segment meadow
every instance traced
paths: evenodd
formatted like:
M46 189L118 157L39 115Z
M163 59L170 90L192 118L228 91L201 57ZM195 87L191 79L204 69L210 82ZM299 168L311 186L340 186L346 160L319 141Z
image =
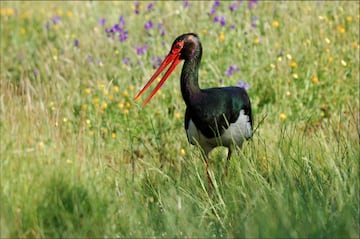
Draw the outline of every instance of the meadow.
M359 48L360 6L358 1L251 1L152 1L8 2L0 1L1 57L0 108L1 151L0 238L93 238L97 237L160 238L360 238L359 212L359 134ZM203 56L199 74L200 87L236 85L246 87L252 103L255 130L254 137L233 153L227 178L224 173L227 150L219 147L210 154L210 171L214 184L214 191L209 191L203 162L198 148L188 144L183 125L185 106L181 96L179 82L181 67L177 69L147 106L141 107L142 99L136 102L132 99L153 73L177 36L189 32L198 33L203 46Z

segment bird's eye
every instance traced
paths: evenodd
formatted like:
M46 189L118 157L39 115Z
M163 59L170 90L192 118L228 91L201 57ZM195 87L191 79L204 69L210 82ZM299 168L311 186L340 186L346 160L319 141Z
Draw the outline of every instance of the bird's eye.
M184 45L184 41L179 41L175 42L173 47L171 51L173 52L171 53L177 54L181 51Z

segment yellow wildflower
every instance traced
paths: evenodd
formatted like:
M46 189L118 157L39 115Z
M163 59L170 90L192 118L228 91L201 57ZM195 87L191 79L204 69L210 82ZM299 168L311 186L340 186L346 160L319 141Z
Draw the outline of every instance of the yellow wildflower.
M182 157L186 155L186 153L185 149L181 148L180 153L180 154Z
M124 90L126 91L123 91L123 97L128 98L129 96L129 95L128 91Z
M14 9L10 8L1 8L0 11L1 11L0 14L3 16L10 16L14 15L15 12Z
M38 143L38 147L40 150L44 148L44 143L45 142L41 141Z
M94 105L95 104L99 104L100 99L98 97L94 97L93 100Z
M113 86L113 91L116 93L120 92L119 91L119 87L117 86Z
M20 34L23 35L27 34L26 33L26 29L25 28L21 28L20 30Z
M177 113L174 114L175 119L180 119L181 115L181 114L177 112Z
M287 118L286 114L282 113L281 113L279 117L280 117L280 120L285 120Z
M290 63L290 67L293 68L295 68L297 65L296 61L292 60Z
M59 9L56 11L57 15L62 16L63 13L61 9Z
M337 30L341 33L345 33L346 30L345 30L344 26L339 25L337 28Z
M107 107L108 106L106 102L103 102L101 106L101 109L105 110Z
M225 34L222 32L220 33L218 38L219 42L221 42L225 40Z
M272 24L274 26L272 27L278 28L279 26L279 22L276 20L274 20Z
M316 75L312 77L312 82L315 84L319 83L318 82L318 77Z

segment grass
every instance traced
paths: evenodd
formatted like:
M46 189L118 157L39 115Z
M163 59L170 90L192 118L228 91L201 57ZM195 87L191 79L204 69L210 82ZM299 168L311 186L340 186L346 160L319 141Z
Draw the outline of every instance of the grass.
M0 91L1 129L1 203L0 221L1 237L138 237L201 237L332 238L359 238L359 31L359 2L259 2L251 8L246 1L239 3L236 12L227 9L232 2L222 2L213 16L209 15L213 2L190 2L190 7L184 7L183 2L155 2L151 11L146 10L149 2L141 2L138 8L131 2L7 2L1 1L1 87ZM179 68L146 108L131 100L154 71L151 56L162 57L169 51L173 38L185 32L198 32L204 49L200 75L201 87L236 85L239 80L250 83L249 93L252 103L257 130L253 138L233 154L227 178L223 173L226 155L225 149L219 148L211 152L210 169L215 186L212 195L208 192L204 165L198 149L188 144L183 127L184 104L179 89ZM128 38L123 43L106 35L105 28L113 27L123 15ZM231 64L241 69L229 77L225 73ZM226 26L214 22L214 15L226 17ZM144 54L137 55L136 47L148 46ZM145 30L143 25L151 19L154 29ZM158 27L158 23L163 23L164 37ZM106 19L105 25L98 24L101 17Z

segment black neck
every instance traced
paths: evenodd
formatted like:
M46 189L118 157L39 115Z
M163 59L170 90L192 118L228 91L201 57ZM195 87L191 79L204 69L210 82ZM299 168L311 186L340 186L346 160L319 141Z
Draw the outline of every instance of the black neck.
M190 59L186 59L183 66L181 76L181 90L183 98L187 106L188 105L189 105L191 101L194 101L194 98L199 97L201 92L198 81L198 76L200 61L201 61L202 51L201 45L198 45L195 49L194 56Z

